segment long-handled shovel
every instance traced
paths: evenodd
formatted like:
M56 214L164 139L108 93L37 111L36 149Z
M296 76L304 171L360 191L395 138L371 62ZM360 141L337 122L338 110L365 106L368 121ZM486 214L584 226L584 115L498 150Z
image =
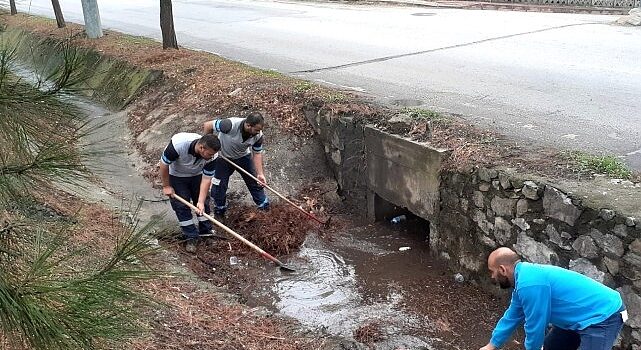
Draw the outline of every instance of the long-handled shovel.
M295 272L295 270L287 266L282 262L251 242L235 232L226 226L209 215L205 213L201 214L209 220L214 224L219 227L257 252L263 257L273 262L279 266L283 270L291 272ZM187 206L194 211L198 212L198 208L178 195L174 194L173 197Z
M250 177L288 203L303 213L310 218L314 220L322 225L327 229L330 225L331 217L325 221L321 220L312 214L308 212L288 199L271 187L261 182L254 176L221 154L219 152L218 156L225 160L239 171Z

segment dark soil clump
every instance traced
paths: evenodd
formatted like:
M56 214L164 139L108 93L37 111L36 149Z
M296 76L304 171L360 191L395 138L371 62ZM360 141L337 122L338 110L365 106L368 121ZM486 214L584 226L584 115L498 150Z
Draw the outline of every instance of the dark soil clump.
M371 344L379 342L385 339L385 338L381 329L381 324L376 321L372 321L362 325L354 331L354 339L359 342L370 345Z
M229 226L236 230L236 232L243 236L271 254L282 255L287 255L298 249L302 244L309 230L312 229L314 224L299 211L289 205L281 204L276 204L268 211L264 211L251 208L239 208L233 211L226 220Z

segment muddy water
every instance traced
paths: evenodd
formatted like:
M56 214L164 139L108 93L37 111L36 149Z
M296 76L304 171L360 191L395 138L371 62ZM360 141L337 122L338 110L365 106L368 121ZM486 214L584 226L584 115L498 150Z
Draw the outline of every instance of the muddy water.
M275 269L260 269L255 284L247 287L244 292L249 304L253 306L267 306L280 313L298 320L307 327L347 339L354 339L358 328L374 323L382 334L379 340L368 344L375 349L477 349L486 343L496 320L501 314L507 300L494 299L471 282L456 280L455 273L431 255L426 241L428 224L420 219L411 219L399 225L383 222L370 225L351 223L349 227L333 233L332 239L321 239L315 233L310 234L299 252L287 259L287 263L295 267L298 272L289 274ZM518 343L508 344L508 349L519 348Z
M287 261L296 268L298 272L289 274L269 269L257 282L263 288L252 288L247 296L250 304L259 305L269 305L280 313L295 318L308 327L322 330L336 336L352 338L359 327L375 322L385 339L375 344L376 349L439 349L438 340L430 336L430 329L434 327L428 316L408 310L406 294L412 292L404 283L409 277L424 275L431 261L423 235L408 231L407 225L376 224L356 227L335 233L331 241L320 239L313 233L309 236L298 254ZM426 224L419 229L428 230Z

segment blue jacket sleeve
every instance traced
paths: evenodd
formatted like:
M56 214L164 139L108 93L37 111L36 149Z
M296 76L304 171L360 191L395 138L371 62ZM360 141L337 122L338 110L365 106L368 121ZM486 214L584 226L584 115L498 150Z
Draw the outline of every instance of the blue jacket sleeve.
M516 328L518 326L524 321L525 317L519 296L515 289L512 293L511 301L509 306L502 317L498 322L492 334L490 341L495 347L500 348L508 339Z
M545 332L551 316L551 294L550 287L546 285L534 285L521 288L518 292L520 297L523 302L522 305L525 316L525 325L524 325L526 337L525 342L525 350L540 350L543 345L545 336Z

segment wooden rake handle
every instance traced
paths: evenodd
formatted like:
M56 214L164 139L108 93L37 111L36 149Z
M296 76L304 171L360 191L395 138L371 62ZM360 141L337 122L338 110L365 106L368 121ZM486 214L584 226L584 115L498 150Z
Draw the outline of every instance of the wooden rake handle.
M323 225L327 225L328 223L321 220L312 214L308 212L288 199L277 191L268 185L261 182L254 176L241 167L236 164L226 157L219 153L217 157L220 157L226 161L231 165L241 172L248 176L263 186L294 207L312 219L319 223Z
M262 249L243 237L209 215L210 214L202 213L203 216L209 220L214 224L245 244L257 252L262 256L267 259L277 264L279 267L289 269L286 265L279 260L263 250ZM173 198L188 206L192 211L198 212L198 208L178 195L173 193Z

